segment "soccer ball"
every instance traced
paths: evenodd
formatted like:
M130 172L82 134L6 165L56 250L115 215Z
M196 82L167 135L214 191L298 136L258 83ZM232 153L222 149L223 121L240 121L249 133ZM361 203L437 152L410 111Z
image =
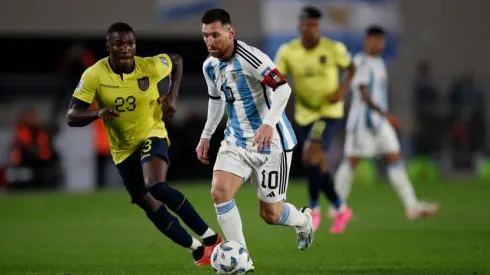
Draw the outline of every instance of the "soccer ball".
M246 248L238 242L230 240L231 241L224 241L215 247L211 255L211 266L214 271L218 274L242 274L248 271L252 264L249 254Z

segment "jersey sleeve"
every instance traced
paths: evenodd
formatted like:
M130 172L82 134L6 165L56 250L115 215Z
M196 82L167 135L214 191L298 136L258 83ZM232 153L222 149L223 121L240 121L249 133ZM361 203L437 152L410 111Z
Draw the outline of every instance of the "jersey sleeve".
M347 67L351 64L352 60L351 54L349 52L344 44L340 42L337 42L335 47L336 53L336 57L337 65L342 68L346 68Z
M97 83L97 79L92 66L83 73L81 78L73 94L73 99L75 103L79 104L88 108L92 103L94 99L97 89L98 84Z
M156 69L156 73L160 81L162 79L169 75L172 71L173 65L171 58L166 54L160 54L152 57L153 62Z
M289 69L288 67L286 58L287 54L287 45L285 44L283 44L278 50L276 54L275 59L274 61L276 65L278 70L282 73L286 75L289 73Z
M370 73L371 71L369 66L366 60L362 58L358 59L360 60L355 60L356 68L356 72L352 81L353 85L358 86L368 86L370 83Z
M280 86L287 83L286 79L273 61L266 54L259 50L250 46L249 50L242 46L239 46L238 50L238 54L246 61L244 67L248 73L261 82L269 87L275 89Z
M208 90L208 96L212 99L221 99L221 97L218 89L214 81L215 77L214 73L215 75L214 69L211 63L209 62L204 62L203 67L203 74L206 81L207 86Z

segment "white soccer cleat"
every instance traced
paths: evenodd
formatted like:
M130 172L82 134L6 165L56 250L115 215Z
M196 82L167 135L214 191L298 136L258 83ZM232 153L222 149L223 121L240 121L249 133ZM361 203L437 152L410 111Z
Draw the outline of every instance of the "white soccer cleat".
M410 220L414 220L434 215L439 209L440 208L439 204L435 203L429 203L421 201L414 206L406 210L406 218Z
M306 225L304 227L296 228L297 242L298 247L300 250L304 250L310 247L314 238L313 222L312 213L312 209L307 207L303 207L299 210L303 213L307 215L308 221Z

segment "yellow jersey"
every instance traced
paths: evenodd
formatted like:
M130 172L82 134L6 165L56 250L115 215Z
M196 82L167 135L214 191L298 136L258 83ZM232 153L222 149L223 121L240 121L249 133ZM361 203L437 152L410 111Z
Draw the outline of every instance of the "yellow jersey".
M348 67L351 62L351 56L344 44L338 41L332 40L325 37L321 37L316 47L312 49L305 49L302 42L299 38L292 40L281 45L276 55L275 62L280 72L284 74L288 74L292 77L293 87L296 96L295 111L295 119L299 125L307 125L323 117L332 118L342 118L344 114L344 104L342 100L336 103L329 103L327 99L329 95L333 94L339 87L339 67L344 68Z
M145 139L152 137L169 138L162 117L162 111L158 103L159 93L157 87L159 81L171 73L172 69L172 63L170 57L164 53L156 56L143 58L139 57L134 57L134 70L128 74L120 74L114 73L109 63L109 57L100 60L92 66L85 70L78 85L73 94L74 98L90 104L94 99L99 108L112 108L121 115L108 122L103 122L108 135L113 159L116 164L121 163L137 149Z

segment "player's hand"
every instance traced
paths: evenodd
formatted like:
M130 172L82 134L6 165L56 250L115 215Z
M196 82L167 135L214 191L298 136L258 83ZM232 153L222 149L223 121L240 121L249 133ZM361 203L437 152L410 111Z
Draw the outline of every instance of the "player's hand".
M255 135L254 140L252 145L253 147L257 146L258 151L263 151L268 147L270 148L274 132L274 128L269 125L265 124L262 124L258 129Z
M400 129L400 124L397 118L393 115L389 113L384 113L384 116L392 126L396 129Z
M327 99L329 103L335 103L339 102L342 98L342 93L341 95L340 91L336 91L336 92L330 95L329 95Z
M164 94L159 97L158 101L161 107L162 111L165 117L166 116L173 117L176 111L176 102L170 98L167 94Z
M116 117L120 117L120 114L114 110L109 108L101 108L103 109L99 109L97 113L98 117L102 119L107 122L112 121L113 118Z
M201 138L198 145L196 149L197 157L201 163L206 164L206 165L209 164L208 152L209 148L210 140L205 138Z

